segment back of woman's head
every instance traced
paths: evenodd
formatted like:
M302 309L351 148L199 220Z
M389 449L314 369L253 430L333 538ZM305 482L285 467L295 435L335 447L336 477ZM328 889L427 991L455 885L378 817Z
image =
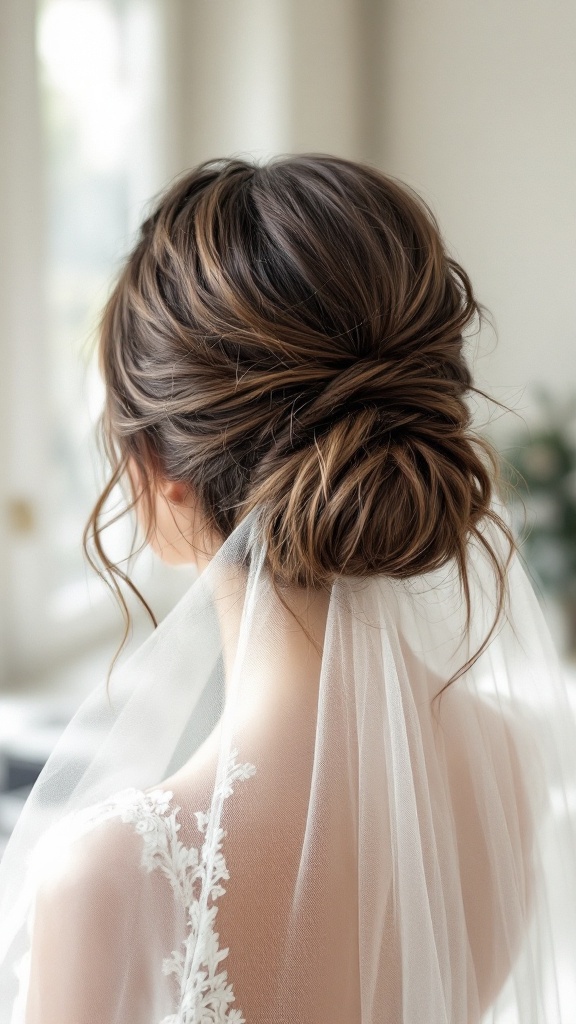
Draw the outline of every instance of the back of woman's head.
M432 211L410 187L369 167L332 156L299 155L257 166L239 159L207 162L180 177L165 193L145 223L107 305L102 322L100 357L106 385L105 430L116 482L131 458L151 489L155 473L190 484L207 523L223 540L250 509L258 505L271 568L280 584L327 586L337 575L410 577L457 559L467 591L465 553L471 535L481 536L483 519L496 518L490 503L497 463L489 444L472 432L466 397L473 385L463 351L463 331L480 309L466 272L447 253ZM97 534L100 503L91 521Z

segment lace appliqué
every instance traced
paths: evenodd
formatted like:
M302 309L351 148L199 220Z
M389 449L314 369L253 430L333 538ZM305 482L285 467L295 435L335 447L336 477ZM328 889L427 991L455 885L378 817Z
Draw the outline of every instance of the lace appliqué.
M227 831L219 827L210 827L210 813L195 812L199 831L206 837L200 849L186 846L177 838L181 826L176 817L181 807L171 804L173 791L158 789L146 793L136 791L121 813L122 821L133 824L143 841L142 865L149 871L160 870L170 883L177 898L186 909L188 932L181 949L174 950L162 963L163 974L174 975L180 989L180 1000L177 1012L164 1018L159 1024L246 1024L241 1010L230 1008L236 997L226 971L219 968L228 954L229 948L220 949L215 923L218 909L215 901L226 892L222 883L230 878L221 846ZM213 801L223 800L232 794L234 781L248 779L257 770L253 764L236 762L238 752L234 749L230 753L224 778L214 794Z

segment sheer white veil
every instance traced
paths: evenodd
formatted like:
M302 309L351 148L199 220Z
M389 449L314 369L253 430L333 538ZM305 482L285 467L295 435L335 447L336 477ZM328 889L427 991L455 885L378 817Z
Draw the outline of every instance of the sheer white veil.
M292 646L309 642L272 584L255 511L243 520L165 620L127 661L87 699L65 731L33 790L0 864L0 1024L242 1024L572 1024L576 1019L576 715L535 593L516 555L509 568L507 613L482 656L434 702L433 698L481 644L494 618L497 591L492 567L478 541L469 544L472 621L465 635L465 609L456 565L405 581L340 576L329 591L311 597L307 622L322 626L323 648L310 647L297 678L289 678ZM489 523L492 544L502 543Z

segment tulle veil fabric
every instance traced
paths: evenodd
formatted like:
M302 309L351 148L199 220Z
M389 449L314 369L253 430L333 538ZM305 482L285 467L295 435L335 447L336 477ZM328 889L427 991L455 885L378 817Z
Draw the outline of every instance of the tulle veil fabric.
M494 573L480 544L470 541L472 623L465 637L465 609L455 565L405 581L340 577L312 610L325 625L323 647L293 679L289 654L301 634L270 579L256 511L244 519L170 614L135 653L85 701L63 735L34 787L0 865L0 1024L445 1024L572 1024L576 1019L576 714L542 612L518 556L510 565L507 615L483 655L433 703L433 698L482 641L492 622L496 598ZM493 543L502 545L492 524L485 525Z

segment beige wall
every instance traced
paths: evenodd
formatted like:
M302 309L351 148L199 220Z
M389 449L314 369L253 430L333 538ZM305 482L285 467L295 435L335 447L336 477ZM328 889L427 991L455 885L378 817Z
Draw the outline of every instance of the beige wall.
M264 157L281 152L321 150L360 156L364 87L362 69L363 0L164 0L167 29L167 104L172 113L168 127L168 151L173 171L210 157L248 153Z
M570 0L389 0L382 26L381 122L383 126L379 162L385 169L419 187L433 207L454 252L468 270L480 299L492 310L499 338L496 346L490 332L481 346L487 354L477 362L477 371L498 396L529 416L529 389L533 382L541 382L561 392L576 388L576 4Z

